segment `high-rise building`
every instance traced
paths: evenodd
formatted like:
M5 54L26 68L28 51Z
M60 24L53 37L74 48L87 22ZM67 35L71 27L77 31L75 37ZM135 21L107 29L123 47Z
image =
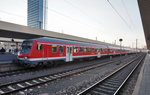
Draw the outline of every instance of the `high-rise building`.
M47 13L48 5L47 7L48 3L48 0L28 0L28 23L27 21L28 25L29 26L41 29L46 29L47 21Z

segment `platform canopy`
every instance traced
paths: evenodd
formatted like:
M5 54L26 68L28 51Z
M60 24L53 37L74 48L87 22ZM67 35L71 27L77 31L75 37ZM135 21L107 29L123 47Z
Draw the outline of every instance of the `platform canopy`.
M147 44L147 48L150 49L150 0L138 0L139 7L142 21L144 31L145 35L146 42Z
M117 46L112 44L102 42L100 41L93 40L85 38L74 36L66 34L54 32L52 31L50 31L39 29L34 28L26 26L15 24L6 22L0 21L0 37L12 38L13 40L13 38L18 39L29 39L41 37L48 37L57 38L69 40L76 41L85 42L97 44L98 44L108 45Z

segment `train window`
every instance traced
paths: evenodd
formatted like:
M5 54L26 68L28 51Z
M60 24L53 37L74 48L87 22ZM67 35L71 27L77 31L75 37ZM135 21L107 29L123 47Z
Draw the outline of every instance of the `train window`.
M105 49L105 52L108 52L108 49Z
M88 48L88 52L91 52L91 48Z
M94 52L94 48L92 48L92 52Z
M74 53L77 53L78 51L78 47L74 47Z
M113 52L116 52L116 50L113 50Z
M103 52L103 49L101 47L100 51Z
M52 45L52 52L57 52L57 45Z
M70 53L72 53L72 47L70 47Z
M86 48L84 46L84 52L86 52Z
M87 48L85 46L84 51L85 52L87 52Z
M105 52L105 49L102 49L103 52Z
M97 52L97 49L95 49L95 52Z
M69 47L67 47L67 55L69 52Z
M107 52L107 49L103 49L104 52Z
M37 50L42 50L42 45L41 44L37 44Z
M59 52L63 52L63 46L59 46Z
M79 52L83 52L83 48L81 46L79 49Z

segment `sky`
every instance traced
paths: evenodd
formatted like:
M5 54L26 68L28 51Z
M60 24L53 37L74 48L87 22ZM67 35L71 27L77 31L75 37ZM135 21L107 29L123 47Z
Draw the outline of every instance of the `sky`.
M68 34L85 38L96 40L105 42L115 44L115 43L119 45L119 39L122 38L123 40L122 45L125 46L132 47L136 48L136 39L138 39L138 48L142 48L146 46L145 39L138 6L137 1L138 0L109 0L109 2L106 0L48 0L48 19L47 30L53 31L61 33ZM3 21L19 24L27 26L27 0L0 0L0 20Z

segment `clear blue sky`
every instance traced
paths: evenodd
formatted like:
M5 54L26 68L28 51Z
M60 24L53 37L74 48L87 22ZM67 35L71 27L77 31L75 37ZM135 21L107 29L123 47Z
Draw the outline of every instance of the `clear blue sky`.
M118 15L115 11L106 0L48 0L48 26L47 30L68 34L96 40L96 36L99 41L104 41L110 43L114 43L116 39L116 43L119 44L119 38L123 38L123 45L133 47L135 47L135 40L138 39L138 47L142 47L142 49L145 45L145 39L140 16L138 7L137 0L109 0L113 6L117 11L120 14ZM0 20L19 24L23 25L27 25L27 0L1 0L0 3Z

